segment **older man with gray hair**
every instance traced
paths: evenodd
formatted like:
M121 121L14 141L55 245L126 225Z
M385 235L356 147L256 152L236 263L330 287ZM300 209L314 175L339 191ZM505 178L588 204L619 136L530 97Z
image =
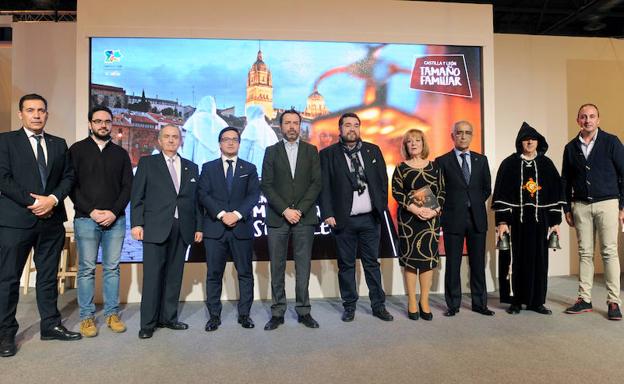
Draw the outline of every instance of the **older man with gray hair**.
M181 143L181 133L179 127L172 125L166 125L160 130L158 139L161 149L161 153L141 158L138 165L132 187L131 200L131 231L133 238L143 242L143 282L139 338L143 339L151 338L156 327L178 330L188 329L188 325L178 320L177 310L184 266L185 253L191 242L202 242L202 217L196 199L196 193L199 177L198 166L192 162L179 156L177 152Z
M474 131L470 122L460 120L454 124L451 136L455 147L448 153L437 158L436 162L439 166L445 181L446 196L441 215L441 225L443 229L446 258L445 289L445 298L448 308L444 315L448 317L454 316L459 312L461 301L460 270L465 238L470 268L470 285L472 300L472 311L488 316L493 316L494 312L487 307L487 294L485 276L485 246L487 227L487 215L485 203L491 193L491 177L487 157L483 155L469 150Z

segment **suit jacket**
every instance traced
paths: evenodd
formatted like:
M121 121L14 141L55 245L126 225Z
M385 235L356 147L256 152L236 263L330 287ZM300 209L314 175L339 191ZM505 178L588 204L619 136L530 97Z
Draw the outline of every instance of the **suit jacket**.
M194 240L194 233L202 230L202 218L196 199L197 188L199 177L198 166L192 162L181 157L181 179L179 192L177 195L163 153L142 157L139 161L135 176L133 180L131 198L131 227L142 226L144 230L143 241L151 243L160 243L165 242L171 231L176 207L178 208L178 216L181 235L186 244L191 244Z
M261 188L268 202L266 224L272 227L278 227L287 222L282 213L287 208L299 209L303 213L300 223L306 225L314 225L319 223L316 208L316 202L321 189L321 176L319 155L317 148L313 145L300 140L299 144L294 178L292 177L288 158L283 140L266 148L265 155L263 160Z
M259 199L260 189L258 175L255 165L239 158L237 159L231 191L228 193L222 159L217 159L203 164L198 189L198 199L204 210L203 231L205 237L216 239L222 237L226 227L216 216L222 211L238 211L243 217L232 230L234 235L238 239L253 239L253 219L252 212Z
M487 231L487 215L485 203L491 193L491 177L487 157L472 151L470 152L471 174L469 184L465 182L461 168L453 150L439 157L435 160L441 171L445 181L446 198L442 209L441 222L444 232L451 233L463 233L464 226L467 218L467 214L471 211L473 215L477 231L482 232ZM467 201L471 203L467 208Z
M33 204L35 200L30 194L48 195L53 194L58 200L58 205L53 209L51 217L43 219L50 223L62 223L67 220L64 204L64 200L71 190L74 180L74 174L68 154L68 148L65 140L59 137L44 133L44 138L47 150L47 169L48 173L45 190L43 189L36 159L26 132L23 128L19 130L0 134L0 226L16 228L31 228L40 220L26 207Z
M353 189L350 180L350 172L348 163L340 143L336 143L320 151L320 157L322 173L322 189L320 197L321 215L323 220L329 217L334 217L336 221L336 229L342 229L346 223L351 211L353 200ZM362 142L361 152L364 170L368 183L367 188L369 192L373 209L380 219L384 213L387 208L388 194L388 181L385 162L381 151L377 145L366 142Z

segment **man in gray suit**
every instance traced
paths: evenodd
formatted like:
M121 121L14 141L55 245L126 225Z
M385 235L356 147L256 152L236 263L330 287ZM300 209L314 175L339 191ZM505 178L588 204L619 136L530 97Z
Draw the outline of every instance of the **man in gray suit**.
M131 215L132 235L134 239L143 241L143 287L142 294L139 339L151 338L156 327L178 330L188 329L188 325L178 320L177 310L184 266L186 250L193 241L202 242L202 218L196 199L196 193L199 177L198 166L190 161L181 157L177 153L181 143L181 131L176 125L166 125L160 130L158 140L163 152L159 154L142 157L139 162L132 187L131 200Z
M300 139L301 115L292 108L284 112L280 117L280 123L283 139L266 149L263 162L261 188L268 202L266 222L268 229L268 245L271 264L272 316L265 326L264 330L273 330L284 323L284 314L286 310L285 279L285 271L288 248L288 239L292 235L293 251L296 273L296 310L299 322L310 328L318 328L319 324L311 317L308 288L311 256L315 227L319 222L317 214L316 201L321 189L321 179L319 153L316 147Z

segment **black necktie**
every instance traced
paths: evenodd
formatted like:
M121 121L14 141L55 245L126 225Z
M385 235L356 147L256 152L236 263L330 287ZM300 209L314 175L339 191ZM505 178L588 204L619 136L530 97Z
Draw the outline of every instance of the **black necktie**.
M234 178L233 160L227 160L225 161L229 164L228 165L226 172L226 180L228 191L230 192L232 188L233 176Z
M44 152L43 148L41 144L42 135L33 135L33 136L37 142L37 163L43 189L45 190L46 186L47 176L47 166Z
M469 184L470 178L470 171L466 157L468 155L465 153L463 153L459 155L462 159L462 173L465 180L467 184Z

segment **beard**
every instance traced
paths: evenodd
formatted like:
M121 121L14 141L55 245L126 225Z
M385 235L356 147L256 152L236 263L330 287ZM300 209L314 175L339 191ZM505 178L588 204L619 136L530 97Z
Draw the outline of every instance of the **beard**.
M345 143L353 143L357 142L360 138L357 134L350 132L345 135L341 135L342 141Z
M97 139L103 141L107 141L111 139L111 137L110 132L105 133L107 134L102 135L97 132L98 131L93 130L92 133Z

